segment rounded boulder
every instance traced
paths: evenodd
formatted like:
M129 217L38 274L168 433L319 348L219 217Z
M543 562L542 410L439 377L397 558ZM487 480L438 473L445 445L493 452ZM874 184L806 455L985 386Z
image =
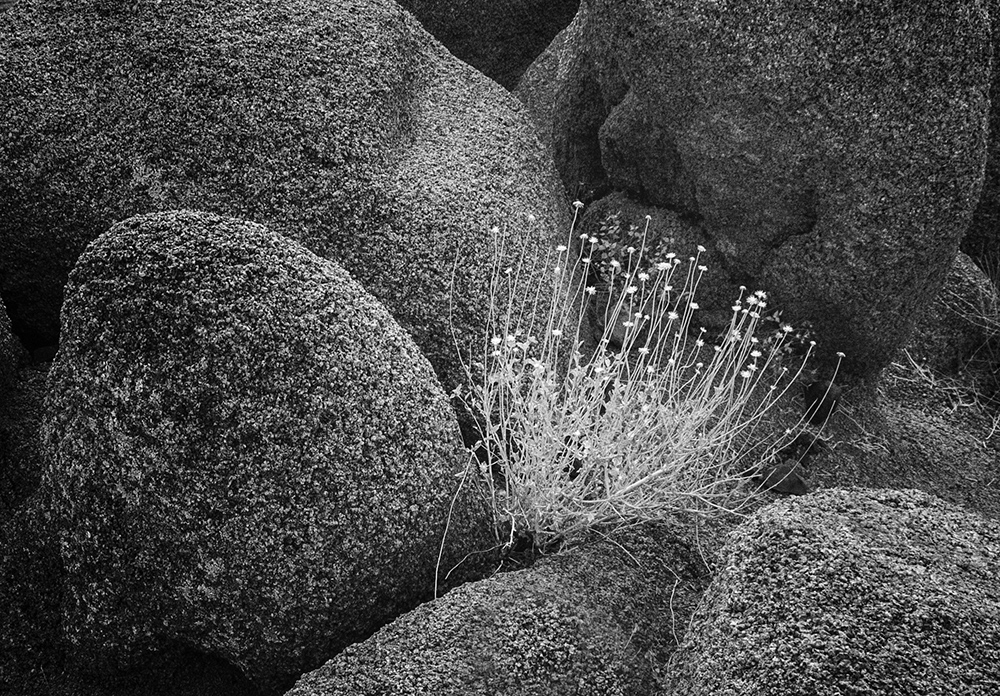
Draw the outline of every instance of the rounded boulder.
M945 694L990 695L1000 679L1000 603L995 592L1000 582L1000 523L917 490L857 489L830 489L765 507L731 533L722 552L724 566L707 591L670 670L669 693L691 696L735 696L740 695L793 696L823 693L874 693L890 696Z
M665 208L699 224L726 265L733 285L763 286L791 322L812 321L822 357L832 363L837 350L847 354L842 369L860 378L876 375L905 342L919 313L939 291L979 200L987 151L992 44L988 3L981 0L937 1L911 12L868 0L847 6L813 0L793 4L764 0L722 6L717 2L596 0L584 4L574 23L522 79L520 93L542 122L565 183L580 182L583 189L614 188L643 203Z
M180 644L236 664L260 688L269 693L433 594L442 539L441 577L468 554L489 544L489 520L474 480L466 480L455 417L428 361L388 312L345 271L263 226L205 213L175 211L134 217L116 225L89 246L69 278L59 354L51 370L43 435L48 459L42 485L52 530L59 538L67 575L63 625L77 661L88 670L130 669L147 654Z

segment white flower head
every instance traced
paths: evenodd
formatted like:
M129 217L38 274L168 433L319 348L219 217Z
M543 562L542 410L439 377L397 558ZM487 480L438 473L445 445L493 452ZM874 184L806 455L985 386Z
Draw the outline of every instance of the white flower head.
M526 217L529 223L533 223L537 220L534 214L530 214Z
M650 277L648 273L644 272L640 272L638 275L638 279L643 282L648 281Z
M621 268L621 263L616 259L615 259L610 262L611 266L616 269Z
M706 252L706 248L704 246L700 245L697 246L697 250L699 253L703 253Z
M561 253L567 251L567 246L561 244L556 247L557 252Z
M587 288L586 286L585 292L589 295L593 296L597 293L596 287L592 286L588 286Z
M679 314L675 311L670 311L667 316L669 321L675 321L679 319Z
M696 310L700 309L700 307L698 303L694 302L690 302L689 306L692 310Z
M551 334L556 337L557 337L561 336L563 332L562 331L561 329L555 328L556 329L552 329Z
M573 202L573 207L577 209L584 207L584 204L580 201L578 200Z

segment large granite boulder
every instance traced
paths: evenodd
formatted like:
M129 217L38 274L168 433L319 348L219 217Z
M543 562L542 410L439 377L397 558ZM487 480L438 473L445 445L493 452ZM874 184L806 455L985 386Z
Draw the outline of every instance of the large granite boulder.
M844 370L862 376L879 371L904 342L917 312L933 298L943 281L979 198L986 152L991 74L991 35L986 0L944 1L905 10L870 0L846 6L814 0L794 4L766 0L722 6L710 0L634 2L592 0L524 77L517 92L535 111L566 185L599 190L605 183L642 203L666 208L701 225L729 272L732 284L763 285L789 321L811 320L823 354L847 353Z
M353 645L320 668L302 677L287 696L363 696L432 694L446 696L510 694L541 696L572 694L602 696L654 693L660 669L676 646L710 576L698 552L690 526L666 521L594 541L577 549L544 558L528 569L504 573L460 588L397 619L364 642ZM702 526L700 541L710 537Z
M508 89L513 89L524 72L549 44L555 35L568 25L576 13L581 0L465 0L461 2L450 0L398 0L400 5L412 12L427 30L455 55Z
M116 225L89 246L69 278L59 355L50 372L44 435L48 460L42 483L43 506L61 546L67 584L62 623L75 661L89 672L133 668L146 654L181 644L238 666L262 691L272 692L434 593L438 562L446 570L492 543L492 525L475 478L468 478L454 414L427 361L386 310L343 269L262 226L211 214L180 211L137 216ZM466 562L453 578L473 572Z
M987 696L996 692L1000 671L1000 524L916 490L831 490L775 503L759 512L731 534L723 554L725 566L712 581L673 665L669 694L791 696L822 693L875 693L887 696L921 696L933 694L962 694Z
M449 389L460 381L452 325L462 343L482 340L492 259L491 227L514 229L528 238L527 254L563 239L570 219L558 177L519 102L504 89L455 58L393 0L284 0L266 4L237 0L86 0L72 4L43 0L27 10L0 14L0 110L5 116L0 142L0 289L19 333L30 347L55 344L63 284L85 245L115 222L140 213L176 209L209 210L264 224L347 268L413 336Z

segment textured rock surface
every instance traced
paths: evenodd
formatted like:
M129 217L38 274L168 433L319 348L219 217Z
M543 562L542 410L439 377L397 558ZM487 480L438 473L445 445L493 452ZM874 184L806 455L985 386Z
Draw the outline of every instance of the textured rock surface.
M965 254L960 252L956 257L945 283L935 301L919 315L908 349L912 357L938 371L955 374L981 350L987 350L990 338L1000 330L1000 302L995 289L988 276Z
M579 5L579 0L467 0L460 1L441 0L399 0L399 4L413 13L428 31L458 57L507 88L512 90L520 77L536 57L544 51L555 35L570 23Z
M37 487L43 466L39 434L43 416L43 403L46 392L46 372L27 365L21 368L6 386L0 389L0 521L9 518L31 495Z
M537 226L523 231L548 245L555 233L561 241L569 221L557 175L520 105L508 92L452 56L392 0L284 0L274 3L161 0L88 0L72 4L43 0L27 11L0 16L0 110L6 115L0 142L0 287L18 332L30 347L55 343L62 286L79 252L114 222L139 213L182 208L214 211L265 224L346 267L411 333L450 389L455 366L450 314L461 338L480 340L491 260L488 229L495 224L519 229L531 213ZM465 252L450 293L456 249Z
M903 696L934 694L992 695L1000 682L1000 602L995 591L1000 583L1000 525L919 491L831 490L771 505L732 533L723 552L726 564L707 592L674 666L672 693L721 696L743 694L775 695L872 693Z
M12 332L11 323L2 300L0 300L0 392L15 379L18 369L25 361L26 355L23 347Z
M978 200L986 152L991 40L985 1L934 2L917 12L901 11L873 0L845 7L816 0L794 5L768 0L724 7L714 2L626 2L594 0L521 83L527 103L552 108L552 148L565 183L591 176L583 188L599 186L602 178L641 202L669 208L685 218L699 221L725 261L735 284L765 285L792 321L813 320L821 350L847 352L846 371L867 375L883 367L906 338L916 313L937 293Z
M453 413L425 358L387 312L342 269L262 226L202 213L172 212L134 217L115 226L90 246L70 276L59 357L51 369L44 430L48 460L42 486L68 571L64 626L76 660L91 670L128 668L146 652L178 643L230 661L263 689L275 689L429 596L445 524L464 467ZM469 552L490 545L488 517L471 481L456 501L443 561L450 569Z
M983 185L979 202L961 245L962 251L970 256L980 265L990 271L993 278L1000 278L1000 202L1000 70L994 68L990 85L989 145ZM1000 55L1000 1L989 0L991 18L993 57Z
M601 541L541 560L528 569L506 573L462 587L397 619L364 642L350 647L321 668L303 676L288 696L333 696L503 694L539 695L577 694L610 695L654 693L658 669L675 646L707 580L707 570L692 543L691 530L672 522L613 535L613 542Z
M526 71L519 81L515 93L527 106L542 139L552 152L565 188L573 198L588 202L608 186L608 177L601 162L601 145L597 134L609 112L594 65L586 48L590 34L588 5L584 3L569 26L557 35L549 46Z
M0 512L0 693L21 696L59 693L47 676L55 678L62 666L60 610L63 574L57 546L41 532L43 524L37 508L26 506L16 514L6 511Z

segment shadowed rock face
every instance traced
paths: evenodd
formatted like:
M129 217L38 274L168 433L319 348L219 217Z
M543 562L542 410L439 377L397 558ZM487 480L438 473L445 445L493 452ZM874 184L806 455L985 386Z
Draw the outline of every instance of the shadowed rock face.
M763 696L784 696L830 692L896 695L962 693L982 695L993 693L1000 677L1000 609L996 589L1000 580L1000 527L999 523L915 490L834 489L775 503L759 512L731 534L722 553L724 567L709 588L674 664L670 694L725 696L751 693Z
M482 338L492 254L490 228L499 224L529 237L528 250L563 238L569 219L557 176L519 104L508 92L452 56L392 0L283 0L273 3L160 0L90 0L69 4L45 0L28 10L4 13L0 44L0 109L6 116L0 139L0 287L17 332L31 348L55 343L63 283L84 246L115 222L136 214L180 208L215 211L266 224L322 256L341 262L410 331L449 389L459 381L450 323L462 342Z
M468 63L508 89L513 89L524 72L536 57L542 53L556 34L570 23L579 5L579 0L420 0L400 0L399 4L414 14L426 29L447 47L455 56Z
M584 5L576 19L523 78L518 93L531 106L552 149L566 185L592 189L607 184L643 204L669 208L684 218L699 222L736 284L751 283L771 291L788 318L813 321L822 350L847 352L846 370L871 375L883 367L909 332L915 313L931 299L943 280L978 199L986 150L990 77L990 33L986 2L934 2L917 10L900 4L865 2L848 7L817 1L789 5L768 0L722 6L715 2L618 2L595 0Z
M450 569L468 553L491 545L489 518L474 481L468 481L450 508L465 467L453 414L428 362L386 311L341 268L264 227L207 213L171 212L135 217L118 224L88 247L72 274L63 311L63 340L50 373L44 434L47 457L41 504L61 545L67 583L63 622L74 660L89 673L131 668L147 653L168 645L185 645L238 666L258 687L270 692L431 595L447 517L452 512L443 563Z
M993 69L989 93L990 103L988 153L980 199L968 229L962 240L962 251L968 255L981 267L989 271L992 278L997 278L1000 273L1000 236L997 232L1000 227L1000 70ZM996 66L996 57L1000 54L1000 4L991 0L990 7L994 66Z
M288 696L377 696L385 694L437 694L444 696L511 694L573 694L596 696L656 693L657 669L675 647L675 638L681 634L706 582L707 571L691 539L690 528L667 521L595 540L583 547L539 560L533 567L468 584L397 619L364 642L351 646L319 669L303 676Z

